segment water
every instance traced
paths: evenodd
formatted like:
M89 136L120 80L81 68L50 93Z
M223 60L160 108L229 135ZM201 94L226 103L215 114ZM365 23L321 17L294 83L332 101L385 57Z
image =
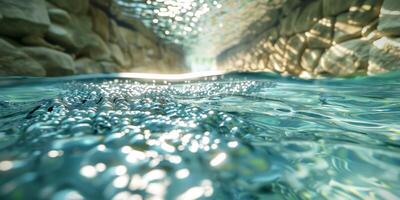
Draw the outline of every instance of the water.
M177 81L118 78L114 76L70 77L62 79L0 79L0 169L0 199L234 199L400 199L400 73L363 78L306 81L267 74L230 74Z

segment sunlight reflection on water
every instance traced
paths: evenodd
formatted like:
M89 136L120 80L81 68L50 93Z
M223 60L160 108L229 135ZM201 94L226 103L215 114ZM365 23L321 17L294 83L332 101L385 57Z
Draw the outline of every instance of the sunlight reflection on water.
M156 77L148 80L132 78L132 74L87 77L71 77L61 81L35 79L27 85L28 80L20 84L0 86L0 197L7 199L35 198L44 199L162 199L321 199L395 199L399 197L400 169L399 138L400 128L400 74L388 76L339 80L306 81L266 74L229 74L187 79Z

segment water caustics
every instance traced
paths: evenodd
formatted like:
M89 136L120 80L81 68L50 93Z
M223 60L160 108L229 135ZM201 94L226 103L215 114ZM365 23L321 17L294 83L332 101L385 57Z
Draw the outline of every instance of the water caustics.
M306 81L260 73L256 74L230 74L201 77L183 80L141 79L109 77L69 78L56 82L49 79L9 79L1 81L0 96L0 199L239 199L400 199L400 73L363 78Z

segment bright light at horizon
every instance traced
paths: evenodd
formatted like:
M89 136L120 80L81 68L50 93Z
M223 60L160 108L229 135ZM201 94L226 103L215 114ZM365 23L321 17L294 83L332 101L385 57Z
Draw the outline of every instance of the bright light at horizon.
M221 71L204 71L202 72L195 72L180 74L167 74L147 73L118 73L117 76L121 78L137 78L146 79L165 80L183 80L187 79L198 78L208 76L214 76L221 75L224 73Z

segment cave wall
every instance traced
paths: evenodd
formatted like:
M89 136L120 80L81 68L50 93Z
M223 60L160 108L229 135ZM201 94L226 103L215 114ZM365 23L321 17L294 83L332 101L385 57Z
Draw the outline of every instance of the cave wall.
M134 19L123 16L116 6L109 0L0 0L0 75L54 76L90 73L117 72L140 72L177 73L186 71L183 50L178 47L165 44L140 22Z
M217 59L218 68L227 71L273 71L283 74L300 76L305 78L323 76L348 76L374 74L396 70L400 70L400 0L288 0L275 16L278 19L276 23L250 40L243 40L238 44L222 52Z

